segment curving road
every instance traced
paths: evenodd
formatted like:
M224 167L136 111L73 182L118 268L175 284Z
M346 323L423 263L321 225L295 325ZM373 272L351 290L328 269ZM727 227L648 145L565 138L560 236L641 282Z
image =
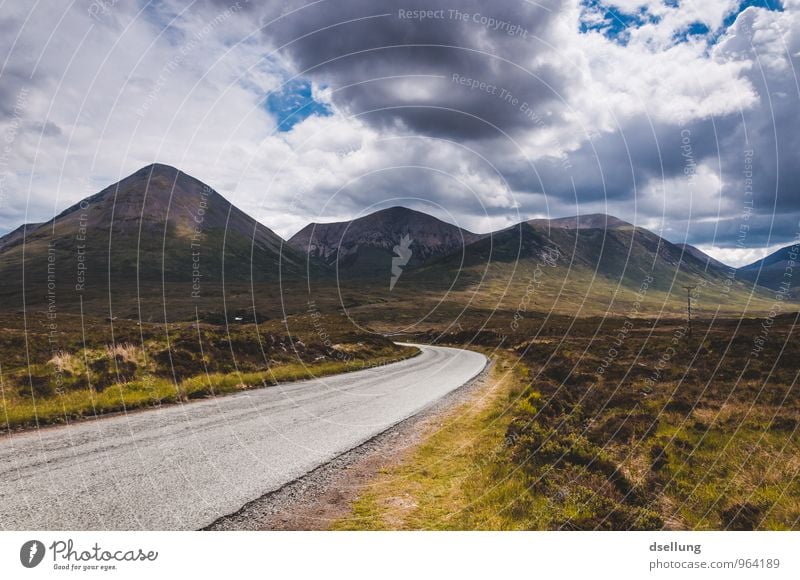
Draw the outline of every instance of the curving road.
M92 530L97 529L198 529L303 475L422 410L477 375L486 365L486 357L472 351L420 345L421 354L411 359L382 367L314 380L286 384L203 401L0 437L0 529Z

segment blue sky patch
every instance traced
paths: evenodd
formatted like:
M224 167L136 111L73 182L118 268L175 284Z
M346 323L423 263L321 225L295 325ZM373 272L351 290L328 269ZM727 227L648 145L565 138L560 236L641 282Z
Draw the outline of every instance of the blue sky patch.
M584 14L580 24L580 32L585 33L593 31L602 33L606 38L622 45L627 45L630 38L630 30L648 23L657 23L660 19L645 8L641 8L635 13L626 13L612 6L608 6L603 0L584 0L582 4L584 8ZM738 15L748 7L753 6L770 10L783 11L783 6L781 0L742 0L737 8L726 17L720 30L714 31L710 30L707 24L698 21L691 24L685 29L678 32L674 37L675 42L685 42L695 38L705 38L711 45L715 42L721 33L733 23ZM663 0L664 5L680 10L681 0Z
M711 32L708 26L702 22L697 21L690 24L688 27L674 35L673 40L680 42L687 42L691 37L698 36L706 36Z
M286 83L277 91L269 93L266 100L266 109L276 117L279 132L288 132L297 124L309 117L314 115L323 116L329 116L333 113L328 105L314 100L311 83L304 79L295 79Z
M583 5L588 12L601 17L600 22L593 19L581 20L580 30L583 34L592 31L600 32L607 38L623 45L627 44L629 37L629 29L638 27L649 22L657 22L658 18L651 14L644 8L633 14L623 12L613 7L607 6L600 0L584 0Z
M732 24L733 24L739 14L747 8L753 6L759 8L765 8L772 11L783 11L783 4L778 0L743 0L737 9L726 17L723 23L723 28L727 28Z

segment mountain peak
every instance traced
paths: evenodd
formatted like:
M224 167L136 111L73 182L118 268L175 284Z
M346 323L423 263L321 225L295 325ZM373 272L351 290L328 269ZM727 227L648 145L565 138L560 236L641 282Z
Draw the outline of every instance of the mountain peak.
M456 227L467 233L473 234L465 229L451 224L424 212L399 205L379 209L368 214L348 220L337 222L311 222L304 229L314 226L335 226L347 224L371 222L376 223L382 222L387 223L402 224L410 222L433 223L441 223L447 226Z
M404 235L411 239L412 257L410 263L415 266L430 258L447 255L483 237L474 233L420 211L401 206L392 206L349 221L326 223L311 223L290 238L289 244L299 250L332 265L366 271L374 268L376 261L390 263L393 249Z
M528 221L529 225L561 229L631 229L635 227L630 223L614 216L602 213L595 213L591 214L582 214L574 216L550 219L544 218L533 219Z
M139 171L149 170L161 172L181 172L178 168L170 165L157 162L154 162L141 168Z
M139 169L130 175L135 175L144 173L157 175L162 174L169 174L173 175L177 173L182 173L179 169L173 166L166 164L155 162L144 166Z
M24 291L18 278L7 274L26 267L26 286L36 288L50 275L46 265L50 255L55 255L60 305L73 306L85 297L102 301L112 295L127 295L132 280L137 280L136 290L157 298L161 282L169 280L171 292L180 287L178 310L194 303L187 301L200 285L209 292L225 278L243 283L304 275L303 257L290 248L285 248L280 237L233 205L208 185L172 166L157 163L146 166L67 209L45 223L25 226L0 239L0 296L19 296ZM217 304L214 298L202 304Z
M399 206L392 206L388 208L378 210L364 217L377 216L391 218L407 218L414 217L433 218L429 214L403 206L397 205Z
M139 183L143 180L153 180L157 179L170 180L175 180L180 177L196 180L192 177L173 166L160 163L152 163L142 167L115 183L103 189L100 193L115 190L125 189L125 185L131 182Z

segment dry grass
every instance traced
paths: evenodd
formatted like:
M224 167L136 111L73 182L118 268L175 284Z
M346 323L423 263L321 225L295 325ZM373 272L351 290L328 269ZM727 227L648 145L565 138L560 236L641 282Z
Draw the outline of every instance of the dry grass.
M75 357L71 354L63 351L59 351L47 362L59 371L73 373L81 367Z
M116 343L112 345L107 345L106 350L108 357L112 359L118 357L127 362L139 363L142 358L142 350L135 345L128 342L121 343Z
M504 478L498 479L497 464L510 465L498 460L505 455L504 435L511 417L508 413L523 386L525 370L513 366L508 354L497 358L488 380L488 387L449 413L445 419L429 427L421 445L410 450L400 463L385 470L356 502L350 515L334 523L332 527L340 530L475 529L507 529L517 527L500 506L513 504L520 495L522 481L509 471Z

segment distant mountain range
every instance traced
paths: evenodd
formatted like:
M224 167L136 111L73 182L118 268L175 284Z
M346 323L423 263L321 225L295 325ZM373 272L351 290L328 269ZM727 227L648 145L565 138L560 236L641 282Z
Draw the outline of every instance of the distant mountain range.
M309 224L287 242L246 214L207 185L171 166L152 164L72 206L48 222L24 225L0 238L0 298L7 310L48 309L54 304L62 311L86 310L114 315L155 319L188 318L247 310L277 317L308 308L310 294L346 309L390 302L414 309L426 303L484 304L491 309L495 298L511 308L527 290L537 268L547 267L550 306L573 312L572 304L601 306L613 296L639 291L645 280L678 310L685 300L683 286L703 282L723 289L732 269L687 244L674 244L645 229L603 213L555 219L534 219L490 234L479 234L405 207L391 207L346 222ZM751 284L734 283L732 292L745 303L754 281L769 286L784 274L788 248L736 272Z
M800 240L798 243L782 248L760 260L738 269L737 274L740 278L777 291L783 288L790 295L794 297L800 295L800 261Z

